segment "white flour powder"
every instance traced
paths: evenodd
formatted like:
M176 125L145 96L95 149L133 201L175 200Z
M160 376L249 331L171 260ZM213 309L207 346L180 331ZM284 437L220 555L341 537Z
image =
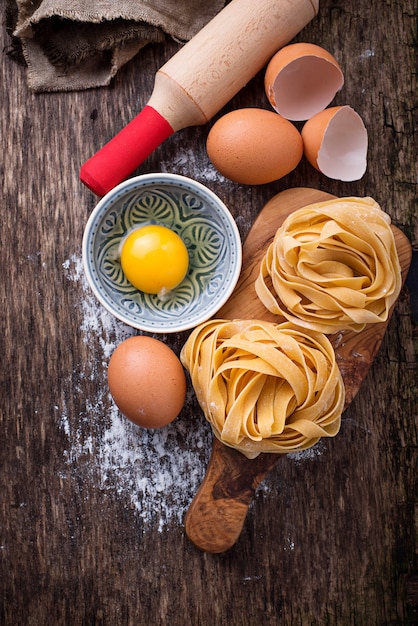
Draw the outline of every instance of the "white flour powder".
M211 435L209 427L201 415L197 415L189 429L181 417L165 428L152 430L138 428L123 416L111 400L107 386L106 369L110 356L118 344L137 332L113 317L98 302L90 289L84 274L81 257L74 255L62 264L67 278L79 284L82 291L82 299L79 304L82 321L80 331L85 342L98 341L101 351L92 355L99 367L87 363L85 370L76 373L81 379L93 371L97 385L97 396L86 400L85 414L71 417L64 413L60 417L61 426L68 437L67 462L72 465L78 464L81 474L86 472L98 482L98 488L109 491L123 497L146 523L157 524L160 530L171 521L181 521L204 476L210 453ZM100 428L86 428L86 418L92 423L100 424ZM86 435L86 431L94 434Z
M193 424L186 424L181 417L165 428L152 430L138 428L121 415L109 396L106 378L106 369L110 356L118 344L137 332L113 317L98 302L87 284L80 256L74 255L63 263L66 278L81 287L82 297L79 306L82 320L80 331L85 342L99 343L101 354L95 352L91 359L95 360L73 374L79 377L80 382L85 376L94 376L97 389L97 397L85 399L85 413L71 417L64 411L60 416L60 424L68 439L66 461L70 467L76 466L78 473L96 482L98 488L118 496L142 518L145 524L156 524L160 531L170 522L182 523L184 515L204 476L209 459L212 437L209 426L197 408ZM311 460L321 455L324 449L318 444L312 448L303 452L287 455L297 464ZM187 398L189 405L193 402L193 390L189 389ZM263 484L264 492L269 490L268 478Z

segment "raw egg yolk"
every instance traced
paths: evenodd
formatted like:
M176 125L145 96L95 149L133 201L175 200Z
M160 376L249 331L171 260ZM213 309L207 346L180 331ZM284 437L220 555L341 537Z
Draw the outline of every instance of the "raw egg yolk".
M131 284L144 293L163 295L173 289L181 283L187 273L189 262L188 251L182 239L173 231L169 228L161 225L145 225L134 230L128 235L122 244L120 259L123 272Z

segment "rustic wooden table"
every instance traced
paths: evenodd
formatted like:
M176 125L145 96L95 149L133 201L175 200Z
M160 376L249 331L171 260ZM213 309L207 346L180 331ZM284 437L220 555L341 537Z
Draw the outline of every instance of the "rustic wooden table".
M417 265L402 293L375 363L354 402L343 415L342 430L334 440L322 441L308 452L284 457L258 490L237 544L227 552L217 556L196 550L184 534L183 517L204 475L213 439L189 386L186 406L175 423L160 431L143 431L128 423L113 406L106 384L106 366L113 348L134 331L109 316L97 302L88 287L82 270L81 243L84 225L97 200L78 180L79 166L143 107L151 92L154 72L178 49L174 42L149 47L118 74L111 87L82 92L36 95L28 91L25 70L4 53L9 44L3 24L1 76L1 311L0 623L9 626L71 625L270 626L284 625L373 626L412 624L417 618L416 496L417 444L417 316L412 311ZM223 180L211 167L204 149L209 125L187 129L170 138L136 172L172 171L200 180L220 196L232 210L243 238L265 202L282 189L300 186L318 188L339 195L373 195L417 249L416 160L416 33L417 11L414 0L321 1L320 14L297 38L322 45L338 58L347 80L334 103L349 104L364 118L370 136L368 171L359 182L342 183L325 178L304 162L288 177L263 187L247 187ZM267 107L261 71L224 110L246 106ZM162 337L179 353L186 334Z

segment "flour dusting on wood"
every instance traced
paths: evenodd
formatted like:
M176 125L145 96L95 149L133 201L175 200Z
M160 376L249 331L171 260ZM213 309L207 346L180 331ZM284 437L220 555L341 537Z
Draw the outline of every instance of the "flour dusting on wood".
M123 416L112 401L107 387L106 370L109 358L117 345L136 331L115 318L102 307L91 291L84 275L81 258L75 255L63 263L66 278L77 283L81 287L82 298L79 304L82 315L81 334L85 342L100 346L100 354L96 349L91 358L96 363L89 363L76 374L81 377L94 374L97 385L97 397L86 399L85 414L70 418L65 413L61 415L61 426L68 438L67 463L73 465L78 463L80 474L87 474L87 479L95 480L97 488L111 492L122 499L139 514L145 523L156 524L160 530L173 521L181 523L188 507L203 478L209 458L211 443L210 428L201 415L197 414L192 424L187 424L181 415L171 424L161 429L147 430L137 427ZM186 403L193 403L192 392L189 388ZM86 426L86 419L93 425L90 429Z
M82 260L79 256L74 255L62 264L66 278L79 286L83 297L77 305L80 309L82 321L80 331L84 342L100 348L91 352L91 363L81 364L73 374L81 380L88 375L95 381L96 396L85 400L83 413L77 416L69 416L65 410L60 417L60 425L68 440L68 446L65 453L66 464L87 480L93 482L98 489L116 496L141 517L145 525L156 525L161 532L171 522L182 523L188 507L203 479L209 460L212 438L209 424L205 421L198 406L193 390L189 387L186 402L187 407L195 406L193 422L188 422L181 415L171 424L161 429L148 430L137 427L121 414L111 399L107 385L106 370L109 359L116 346L128 337L137 334L135 330L116 319L98 302L90 289L84 274ZM312 460L322 454L321 444L309 450L288 455L297 464ZM269 477L263 483L264 494L269 491Z

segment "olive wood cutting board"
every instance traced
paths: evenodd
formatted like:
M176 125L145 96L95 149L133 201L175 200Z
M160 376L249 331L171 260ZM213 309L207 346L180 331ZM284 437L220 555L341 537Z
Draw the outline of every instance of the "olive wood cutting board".
M201 550L213 553L223 552L232 547L240 535L248 509L257 488L266 475L282 458L283 454L263 453L251 460L238 451L226 446L214 436L212 451L205 476L186 514L185 528L188 538ZM260 263L277 230L288 215L299 208L336 197L328 193L308 188L293 188L277 194L264 206L254 223L243 245L243 261L241 274L234 292L228 301L216 315L216 319L258 319L280 323L284 319L270 313L257 297L254 284L259 271ZM349 405L357 393L379 349L389 321L367 325L362 332L344 331L330 336L344 383L346 395L345 408ZM408 239L399 229L392 225L404 283L411 260L411 246Z

